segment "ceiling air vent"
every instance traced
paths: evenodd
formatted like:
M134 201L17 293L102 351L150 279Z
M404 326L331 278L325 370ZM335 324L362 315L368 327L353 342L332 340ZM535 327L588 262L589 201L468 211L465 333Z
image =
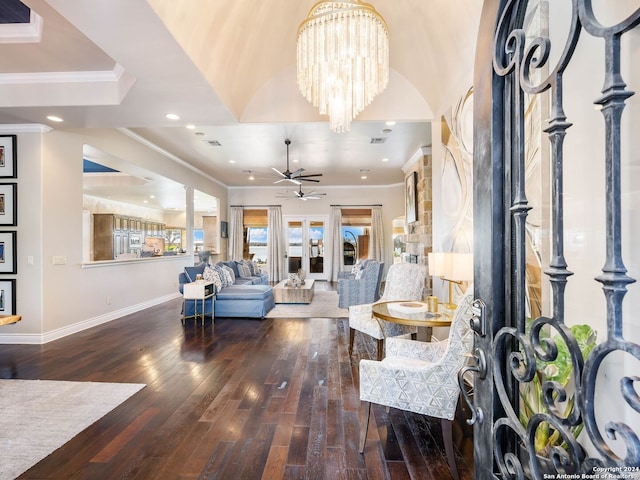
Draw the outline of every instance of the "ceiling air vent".
M217 140L210 140L206 142L209 143L210 146L222 146L222 144Z
M386 141L386 137L372 137L370 143L373 144L381 144L385 142Z

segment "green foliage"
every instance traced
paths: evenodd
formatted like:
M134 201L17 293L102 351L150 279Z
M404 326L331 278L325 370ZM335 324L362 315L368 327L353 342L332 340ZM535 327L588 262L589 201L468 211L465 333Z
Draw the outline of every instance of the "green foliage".
M543 391L542 387L546 381L558 382L567 392L567 398L565 402L556 404L559 412L566 417L571 411L575 401L575 388L572 383L573 365L568 347L561 335L556 334L552 339L558 350L557 358L552 361L542 361L538 359L536 365L536 373L532 381L521 386L520 422L526 427L532 416L537 413L544 413L546 409L543 399ZM543 422L537 428L535 438L535 449L537 453L545 455L550 447L563 444L559 433L550 428L549 424ZM584 360L596 345L596 332L588 325L573 325L570 329L578 344ZM570 428L571 433L576 437L581 433L582 425ZM541 332L540 339L550 337ZM531 327L529 322L527 328Z

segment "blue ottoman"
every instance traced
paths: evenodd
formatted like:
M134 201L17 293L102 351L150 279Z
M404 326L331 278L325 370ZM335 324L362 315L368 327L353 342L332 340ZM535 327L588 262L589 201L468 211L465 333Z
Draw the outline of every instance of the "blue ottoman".
M214 311L216 317L226 317L263 318L275 305L272 287L267 285L231 285L224 288L216 294Z

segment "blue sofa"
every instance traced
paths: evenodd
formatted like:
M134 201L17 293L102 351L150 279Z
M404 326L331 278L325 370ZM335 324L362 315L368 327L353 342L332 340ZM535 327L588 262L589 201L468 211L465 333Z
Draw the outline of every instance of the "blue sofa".
M246 318L263 318L275 305L272 288L268 283L268 275L263 274L259 276L250 278L237 276L234 284L225 287L217 291L214 298L205 301L204 314L209 317L213 314L217 317ZM195 281L197 274L203 274L207 264L203 263L192 267L185 267L185 271L179 274L179 289L182 294L184 284ZM190 316L194 315L195 305L195 300L186 300L185 305L185 315ZM219 262L226 264L231 262Z

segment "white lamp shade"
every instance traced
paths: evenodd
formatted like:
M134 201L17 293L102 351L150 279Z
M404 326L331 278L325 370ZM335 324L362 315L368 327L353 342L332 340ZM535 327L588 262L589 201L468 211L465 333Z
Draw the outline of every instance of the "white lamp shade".
M447 264L450 262L448 257L450 254L442 252L432 252L428 254L428 259L429 275L434 276L445 276L448 271Z
M469 280L473 280L473 254L469 253L445 252L432 252L428 254L429 272L430 275L443 277L449 280L460 281Z
M460 281L472 280L474 272L473 265L473 254L469 253L454 253L453 258L450 276L446 277L450 279Z

